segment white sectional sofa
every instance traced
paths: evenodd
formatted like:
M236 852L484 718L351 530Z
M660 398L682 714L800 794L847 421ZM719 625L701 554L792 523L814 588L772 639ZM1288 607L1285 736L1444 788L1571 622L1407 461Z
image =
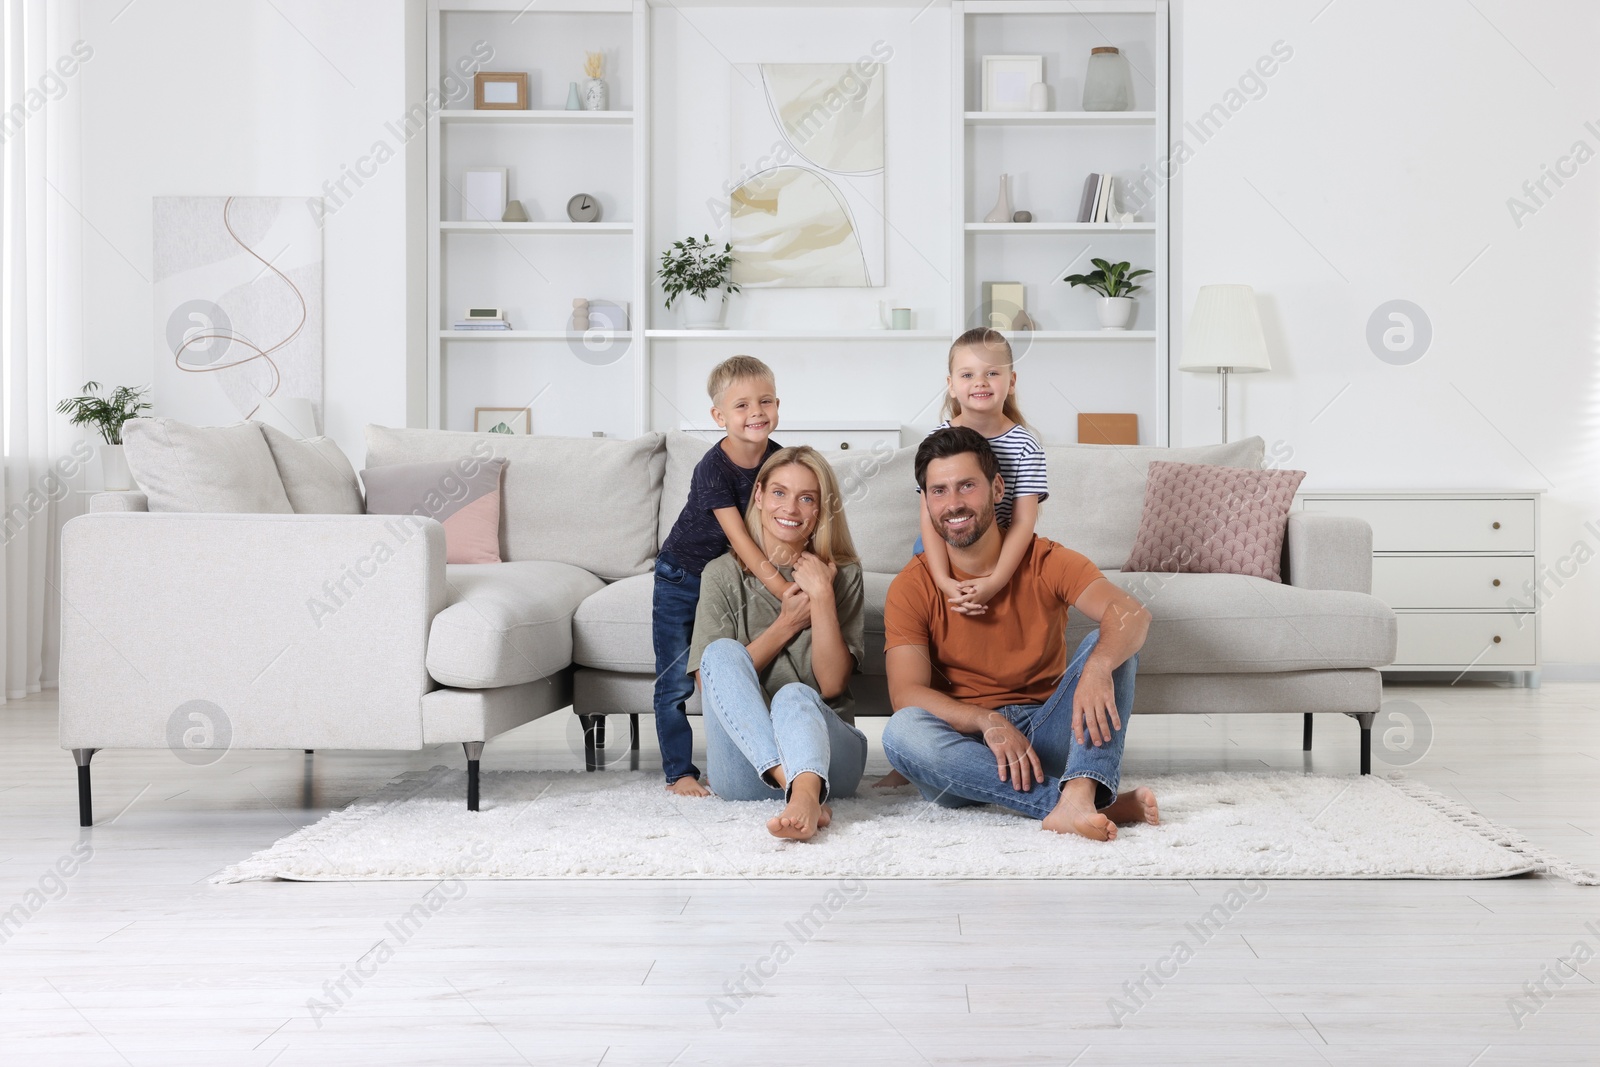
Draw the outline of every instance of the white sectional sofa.
M63 530L60 742L79 762L80 823L90 825L89 760L99 748L178 748L185 708L200 700L224 716L229 748L416 750L427 744L461 743L469 763L468 807L477 808L477 771L485 741L568 705L582 718L595 767L607 715L628 714L636 747L639 714L650 712L653 680L650 616L652 558L685 500L690 472L708 444L685 433L650 434L632 441L472 434L368 427L366 466L458 459L474 448L505 458L500 564L446 565L442 528L429 520L407 539L389 515L152 513L141 493L101 494ZM1241 576L1120 574L1138 527L1147 465L1154 459L1260 467L1263 442L1184 448L1047 446L1052 494L1042 510L1040 532L1082 552L1150 606L1155 619L1141 657L1136 709L1147 713L1304 713L1309 748L1311 712L1349 714L1362 723L1362 773L1369 769L1371 721L1381 702L1381 668L1392 660L1397 632L1393 613L1370 594L1370 529L1360 520L1295 511L1289 521L1283 584ZM890 713L884 680L882 607L889 583L907 559L918 528L910 449L834 454L851 530L862 557L868 604L868 660L854 683L858 715ZM288 501L331 500L305 489L305 471L274 452ZM1088 625L1075 618L1065 638L1075 642Z

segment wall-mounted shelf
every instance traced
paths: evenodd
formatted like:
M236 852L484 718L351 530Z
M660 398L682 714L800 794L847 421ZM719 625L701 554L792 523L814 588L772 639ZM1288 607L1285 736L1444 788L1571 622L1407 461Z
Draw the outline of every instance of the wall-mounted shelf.
M633 232L633 224L628 222L610 222L580 223L551 221L508 222L472 221L446 221L439 223L439 231L449 233L540 234L576 234L587 233L628 234Z
M579 125L588 124L621 125L632 124L634 117L631 111L505 110L480 110L457 109L439 111L436 116L443 122L474 122L504 124L556 124Z
M491 330L444 330L439 332L439 338L444 341L534 341L581 340L582 334L571 331L492 330ZM617 337L631 338L631 331L617 331Z
M1108 223L1033 222L1029 223L967 223L964 228L967 233L1026 233L1051 234L1154 234L1157 226L1152 222Z
M1155 125L1158 113L1152 111L1094 112L1071 111L1049 112L992 112L971 111L963 113L965 124L972 126L1115 126Z
M1154 341L1158 337L1156 330L1041 330L1039 331L1003 331L1009 340L1015 343L1021 340L1074 342L1100 342Z
M646 330L645 335L649 339L757 341L936 341L948 343L953 337L948 331L891 330L887 329L850 332L754 331L740 330L658 330Z

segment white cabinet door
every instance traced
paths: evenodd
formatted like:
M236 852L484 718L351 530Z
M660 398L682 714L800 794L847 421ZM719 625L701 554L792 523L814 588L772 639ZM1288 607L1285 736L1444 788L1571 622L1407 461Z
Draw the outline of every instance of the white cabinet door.
M1429 608L1508 609L1508 601L1516 599L1518 607L1532 604L1523 586L1534 578L1534 559L1529 556L1378 556L1373 559L1373 594L1392 608Z
M1535 617L1531 614L1523 616L1507 613L1447 613L1397 612L1398 641L1394 668L1447 666L1464 667L1470 664L1477 668L1531 668L1536 666Z
M1304 502L1307 510L1354 516L1366 520L1372 528L1374 552L1534 552L1534 501L1523 499L1329 499L1309 498Z

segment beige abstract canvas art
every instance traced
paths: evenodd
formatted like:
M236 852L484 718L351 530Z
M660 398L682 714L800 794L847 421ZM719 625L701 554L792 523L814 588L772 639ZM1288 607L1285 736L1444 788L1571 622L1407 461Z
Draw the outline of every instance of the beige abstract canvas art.
M743 288L784 287L866 287L884 285L885 234L884 205L884 67L871 63L735 65L733 72L733 189L730 206L731 241L734 253L733 280Z

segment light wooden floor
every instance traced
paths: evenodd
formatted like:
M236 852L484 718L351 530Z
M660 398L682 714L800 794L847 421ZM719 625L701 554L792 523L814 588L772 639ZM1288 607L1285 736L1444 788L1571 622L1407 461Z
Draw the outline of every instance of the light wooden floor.
M413 883L207 885L206 876L407 770L462 760L459 748L400 755L233 753L212 768L190 768L166 752L104 752L94 760L98 825L79 838L72 759L56 745L54 702L49 696L0 707L0 907L34 911L0 949L0 1063L57 1065L546 1064L572 1065L806 1063L847 1065L1268 1063L1499 1064L1600 1063L1600 890L1539 878L1476 882L1275 882L1203 943L1186 927L1228 894L1229 882L869 882L841 887L830 883L656 882L464 883L460 890ZM1434 733L1431 749L1409 772L1570 859L1600 868L1600 685L1564 684L1528 692L1484 684L1390 690L1424 709ZM1350 719L1320 719L1315 752L1301 756L1298 717L1134 720L1124 780L1155 771L1284 768L1354 774L1356 726ZM486 768L581 768L576 729L563 714L531 725L488 748ZM1182 939L1195 953L1140 1005L1122 987L1162 961ZM438 909L402 943L387 927L431 892ZM61 889L46 874L82 839L94 855ZM831 892L837 911L806 940L790 927ZM1545 976L1580 943L1598 956L1556 985ZM312 997L331 1005L342 977L348 992L334 1013L313 1017ZM1551 995L1526 999L1524 984L1544 978ZM1138 1009L1115 1024L1111 997ZM867 721L878 769L881 722ZM1533 1013L1514 1020L1511 997Z

